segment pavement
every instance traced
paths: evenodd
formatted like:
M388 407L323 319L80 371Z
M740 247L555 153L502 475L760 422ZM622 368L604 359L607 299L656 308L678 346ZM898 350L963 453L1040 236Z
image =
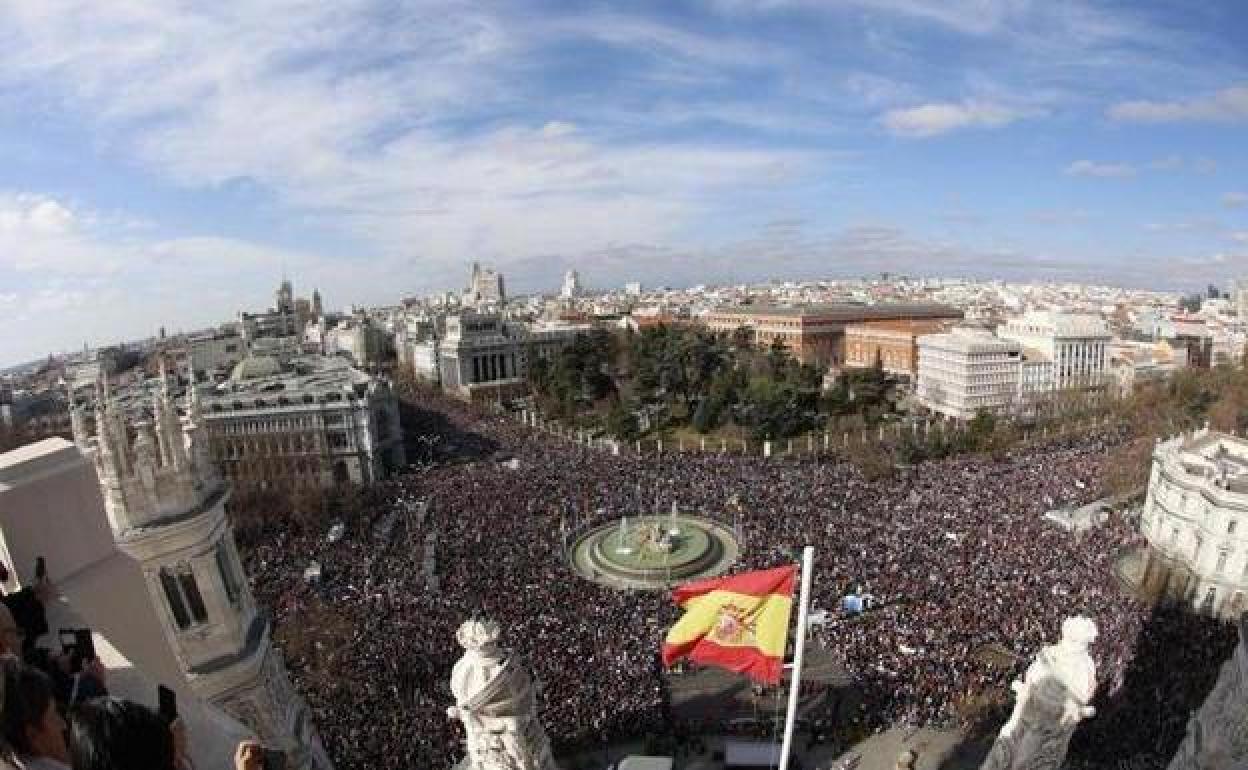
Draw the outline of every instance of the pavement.
M988 746L963 746L963 735L960 731L896 727L873 735L847 749L826 744L807 749L804 737L795 738L794 762L789 763L791 768L805 770L895 770L898 757L905 751L912 750L917 754L914 770L978 770ZM627 756L644 754L644 746L640 741L611 746L604 751L559 758L560 766L566 770L595 768L605 770ZM707 752L699 756L677 758L672 770L723 770L723 762L715 757L721 756L727 738L720 736L705 736Z

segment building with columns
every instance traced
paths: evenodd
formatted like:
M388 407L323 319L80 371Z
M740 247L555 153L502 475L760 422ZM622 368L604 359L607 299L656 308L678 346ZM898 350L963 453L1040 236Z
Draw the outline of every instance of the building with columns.
M495 389L518 386L522 388L525 375L521 372L523 353L518 340L510 332L500 314L467 311L445 319L445 332L438 345L438 359L443 387L449 391L466 394L484 388Z
M1248 459L1248 440L1205 429L1157 443L1153 456L1153 465L1139 528L1149 543L1144 555L1141 581L1147 593L1182 600L1201 612L1232 619L1248 609Z
M1035 362L1036 371L1044 374L1031 388L1037 392L1105 387L1109 377L1110 344L1112 337L1108 324L1097 316L1079 314L1044 312L1034 312L1006 322L997 329L997 336L1003 339L1016 341L1026 349L1028 360Z
M436 342L439 379L446 392L471 400L505 398L524 394L527 390L528 367L531 358L550 358L575 340L576 335L593 331L593 325L550 322L529 324L505 320L500 314L465 311L459 314L445 317L444 335Z
M262 741L286 751L291 767L330 768L307 706L293 690L279 652L272 645L270 620L256 605L238 555L231 525L223 510L231 490L218 474L209 452L203 416L193 389L182 416L166 384L151 403L150 418L133 421L112 400L108 379L104 379L97 395L93 433L88 431L85 409L77 405L71 414L74 441L95 467L108 524L116 547L141 574L145 594L159 626L158 632L187 685L198 697L221 708L255 732Z

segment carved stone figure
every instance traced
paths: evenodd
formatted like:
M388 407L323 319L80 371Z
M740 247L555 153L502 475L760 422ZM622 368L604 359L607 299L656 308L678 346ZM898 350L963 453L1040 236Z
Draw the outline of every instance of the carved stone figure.
M557 770L543 729L538 721L533 679L523 664L498 646L499 628L494 621L473 619L462 624L455 637L466 652L451 670L451 689L457 704L447 709L448 717L462 721L465 731L466 758L459 767L463 770Z
M1087 649L1097 635L1096 625L1085 617L1070 617L1063 623L1061 641L1057 644L1044 647L1027 670L1023 680L1011 684L1016 696L1014 710L998 736L981 770L1057 770L1064 761L1071 736L1079 722L1094 715L1095 709L1089 705L1096 691L1095 665Z
M1190 719L1187 735L1169 766L1170 770L1248 770L1248 613L1239 617L1239 643L1228 661L1223 665L1217 681L1201 707Z

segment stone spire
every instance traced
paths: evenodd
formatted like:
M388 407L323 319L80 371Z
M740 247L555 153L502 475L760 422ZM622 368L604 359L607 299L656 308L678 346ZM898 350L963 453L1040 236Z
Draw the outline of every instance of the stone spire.
M180 423L163 364L162 386L152 402L154 419L134 422L133 441L129 441L121 404L114 403L108 381L101 380L97 403L96 438L88 437L81 417L75 419L75 435L95 462L116 547L136 563L148 587L148 598L162 624L163 636L189 687L203 699L218 706L250 728L264 743L284 750L291 770L329 770L332 766L318 740L309 709L291 686L281 654L272 643L272 627L267 615L257 607L246 578L225 509L229 493L208 453L196 389L191 386L185 420Z
M177 411L169 385L169 374L165 357L161 354L159 361L160 392L152 399L162 466L180 469L186 465L185 448L180 426L177 417Z
M466 652L451 670L451 690L457 704L447 709L448 716L462 722L465 732L466 757L457 770L557 770L545 732L537 718L536 689L529 670L521 660L499 647L499 625L493 621L472 619L462 624L455 637Z
M85 416L85 411L81 404L75 402L71 402L70 407L71 429L73 440L80 450L87 450L90 437L87 432Z
M1089 619L1077 616L1067 618L1062 627L1062 638L1058 644L1045 646L1027 669L1024 679L1011 684L1017 698L1011 716L1000 732L981 770L1055 770L1063 765L1070 740L1079 722L1094 715L1096 710L1090 705L1096 689L1095 665L1087 649L1097 635L1096 625Z

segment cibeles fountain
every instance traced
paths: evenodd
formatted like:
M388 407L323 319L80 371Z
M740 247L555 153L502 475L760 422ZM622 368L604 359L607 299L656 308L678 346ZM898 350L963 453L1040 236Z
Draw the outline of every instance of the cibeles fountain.
M708 517L681 513L674 504L669 514L626 517L590 529L574 537L566 550L572 569L584 578L619 588L663 590L675 583L718 575L727 570L737 559L740 549L734 528Z
M531 675L520 659L501 648L498 643L500 632L498 624L491 620L472 619L462 624L455 635L465 653L452 669L450 686L456 704L447 710L448 716L462 723L465 733L465 757L456 770L557 770L544 729L537 718L536 689Z

